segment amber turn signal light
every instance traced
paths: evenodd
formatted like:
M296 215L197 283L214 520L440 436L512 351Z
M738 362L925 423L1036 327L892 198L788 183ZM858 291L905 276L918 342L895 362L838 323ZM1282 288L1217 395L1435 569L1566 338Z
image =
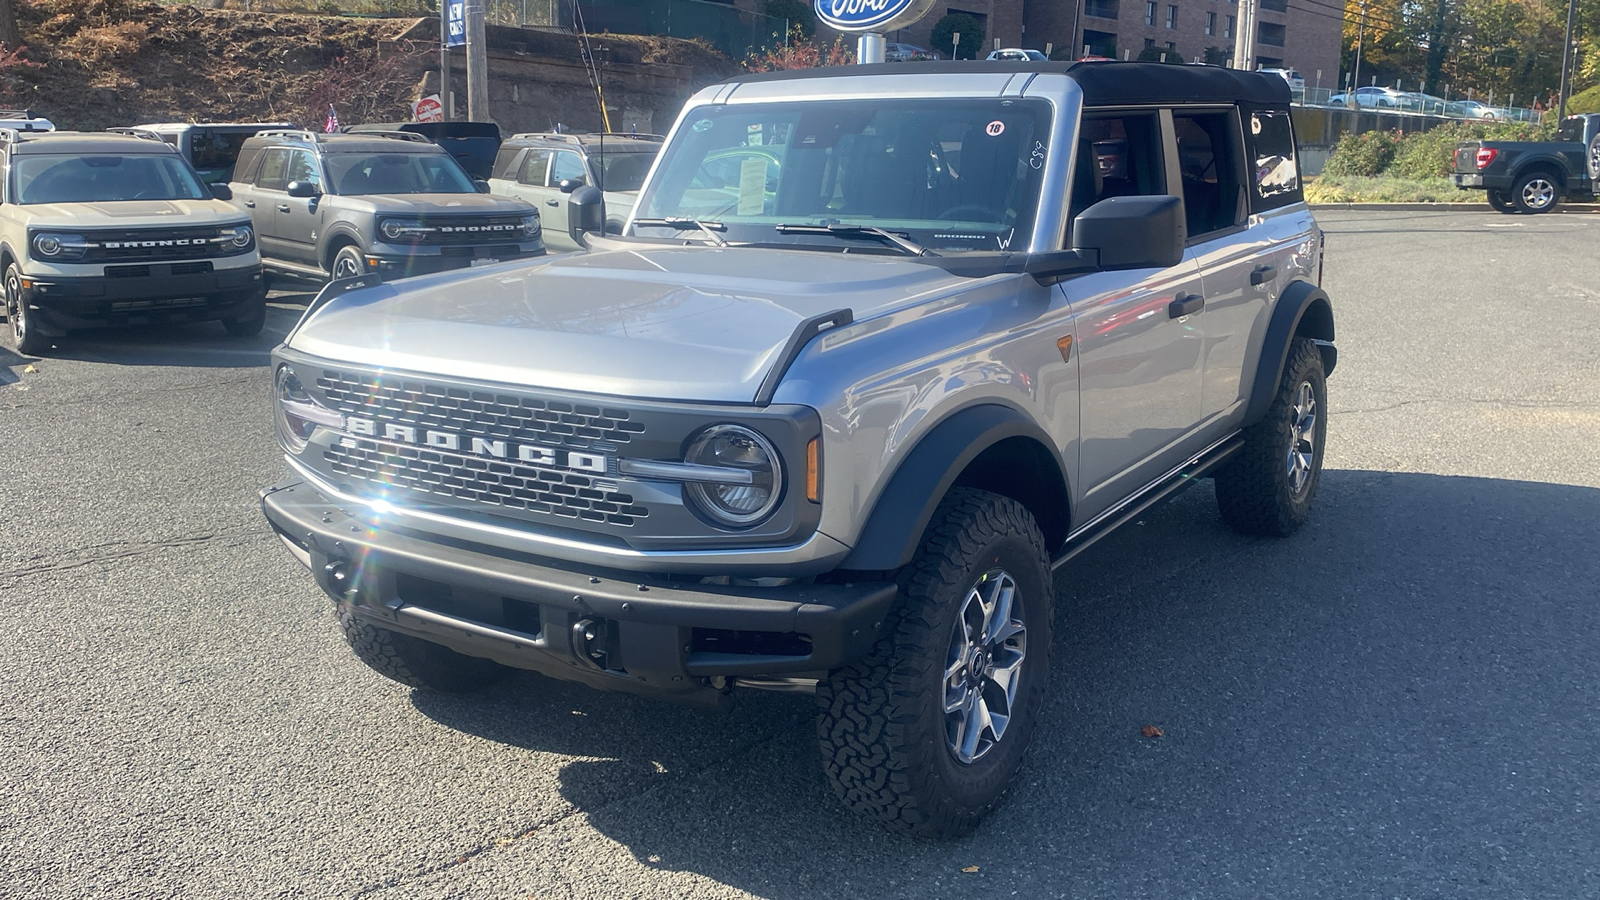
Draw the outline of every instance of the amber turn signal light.
M813 438L808 444L806 450L806 497L812 502L820 502L820 453L819 438Z

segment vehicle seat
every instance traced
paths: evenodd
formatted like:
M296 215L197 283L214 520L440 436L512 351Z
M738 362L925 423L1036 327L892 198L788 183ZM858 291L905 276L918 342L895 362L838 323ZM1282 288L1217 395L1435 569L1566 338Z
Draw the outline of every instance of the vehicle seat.
M1077 146L1069 208L1069 223L1101 198L1102 186L1092 140L1079 139Z

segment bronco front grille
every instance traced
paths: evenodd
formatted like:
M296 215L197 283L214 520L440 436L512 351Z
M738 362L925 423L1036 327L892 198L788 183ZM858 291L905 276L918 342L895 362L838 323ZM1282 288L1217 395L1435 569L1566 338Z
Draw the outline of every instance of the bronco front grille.
M489 390L444 385L407 378L325 369L316 381L327 407L349 415L424 431L444 431L467 437L611 454L646 430L627 410ZM428 446L414 446L364 438L336 440L324 453L325 462L335 473L460 501L490 504L512 511L549 515L613 526L631 526L649 512L603 475L529 465L514 459L494 459Z
M483 243L489 241L520 240L524 234L521 217L475 217L441 218L431 217L424 220L424 224L431 230L425 233L423 241L432 244L464 244Z
M602 479L574 472L558 471L379 441L348 439L331 444L323 456L335 473L459 500L490 504L510 509L619 526L631 526L649 510L634 503L633 496L616 490Z
M645 430L643 425L631 420L627 410L507 394L499 391L462 389L397 378L385 378L364 374L325 370L317 382L329 407L343 413L422 429L446 430L474 437L505 439L522 443L539 443L582 450L606 450L605 444L623 445Z

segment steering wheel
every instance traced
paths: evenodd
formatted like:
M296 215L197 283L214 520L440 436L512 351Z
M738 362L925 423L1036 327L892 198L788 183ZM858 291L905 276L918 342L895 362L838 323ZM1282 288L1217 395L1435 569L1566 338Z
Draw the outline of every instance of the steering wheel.
M940 220L952 220L956 219L994 223L1003 223L1003 218L1001 214L989 207L978 204L962 204L946 209L935 217Z

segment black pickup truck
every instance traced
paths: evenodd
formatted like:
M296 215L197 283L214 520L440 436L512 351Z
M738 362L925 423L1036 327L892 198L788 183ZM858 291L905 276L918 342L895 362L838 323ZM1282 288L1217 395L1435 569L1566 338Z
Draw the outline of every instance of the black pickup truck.
M1600 114L1572 115L1561 122L1554 142L1485 141L1460 143L1455 152L1452 182L1461 190L1485 189L1491 206L1502 212L1543 213L1555 209L1562 197L1590 199L1600 178Z

